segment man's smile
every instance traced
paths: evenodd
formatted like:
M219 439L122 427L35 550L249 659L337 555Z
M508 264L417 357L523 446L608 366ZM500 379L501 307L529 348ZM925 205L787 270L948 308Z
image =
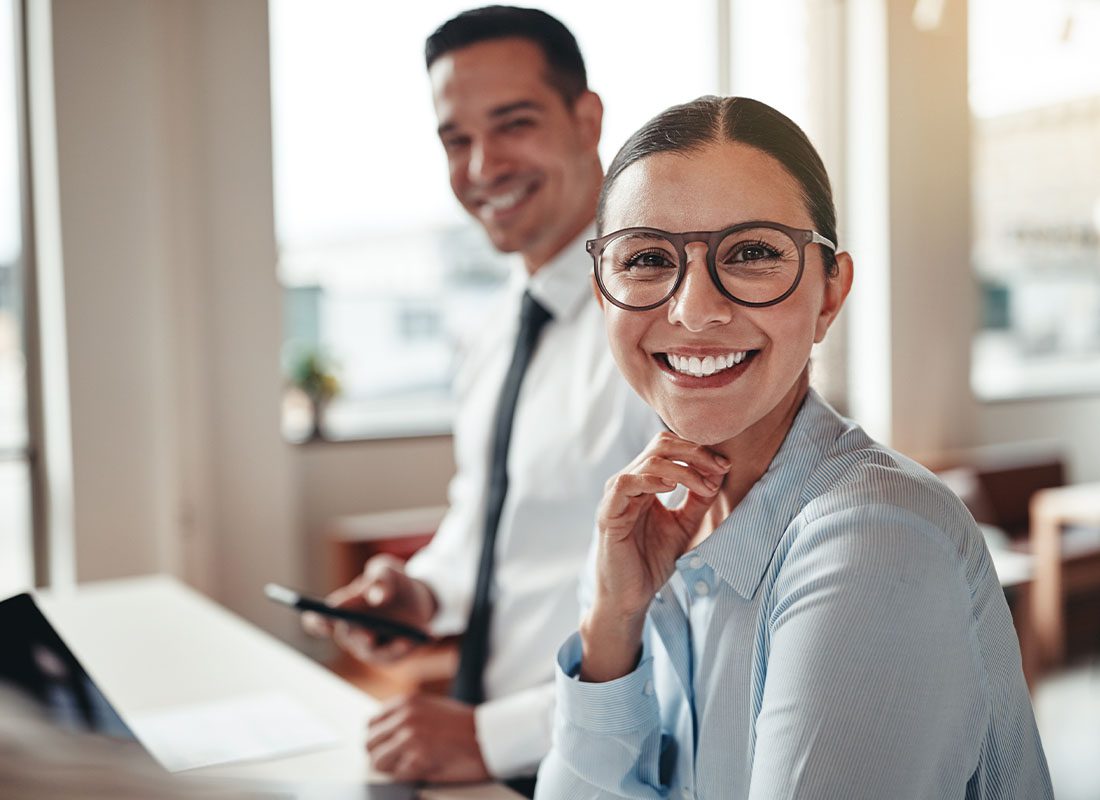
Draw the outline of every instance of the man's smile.
M476 214L483 223L490 224L504 221L517 211L523 204L537 192L541 185L541 180L537 177L531 177L519 182L513 183L506 189L500 189L490 192L478 192L471 200L476 209Z

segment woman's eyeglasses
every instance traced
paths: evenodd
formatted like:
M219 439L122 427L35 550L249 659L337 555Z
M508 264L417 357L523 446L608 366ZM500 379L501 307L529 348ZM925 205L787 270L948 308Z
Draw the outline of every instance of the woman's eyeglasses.
M807 244L818 243L835 253L836 245L817 232L764 221L751 221L720 230L676 233L645 227L626 228L586 242L586 248L593 258L596 281L603 295L615 305L626 310L646 311L656 308L669 300L679 288L687 267L686 244L692 242L704 242L707 246L707 265L710 276L721 294L736 303L751 307L764 307L780 303L794 292L802 276Z

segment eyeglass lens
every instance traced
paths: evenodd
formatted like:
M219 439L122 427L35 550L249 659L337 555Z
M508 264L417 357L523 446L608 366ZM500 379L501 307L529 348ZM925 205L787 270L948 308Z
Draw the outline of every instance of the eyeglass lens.
M723 238L711 254L719 281L728 293L741 300L752 303L766 303L783 296L794 284L798 277L800 262L800 249L794 240L782 231L765 227L735 230ZM646 232L627 232L607 243L600 257L598 266L600 280L608 294L622 304L633 307L650 306L667 298L675 285L681 268L681 259L676 247L663 236Z

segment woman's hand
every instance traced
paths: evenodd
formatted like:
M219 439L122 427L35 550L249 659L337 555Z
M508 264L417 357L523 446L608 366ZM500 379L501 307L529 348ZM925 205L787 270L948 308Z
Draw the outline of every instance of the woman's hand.
M730 466L728 460L703 446L686 441L669 432L661 432L629 466L608 481L597 517L598 539L596 587L593 605L581 626L582 649L582 680L604 681L623 676L634 668L646 611L654 595L673 573L676 559L685 551L715 499ZM685 501L676 509L665 508L656 495L672 490L678 483L689 490Z

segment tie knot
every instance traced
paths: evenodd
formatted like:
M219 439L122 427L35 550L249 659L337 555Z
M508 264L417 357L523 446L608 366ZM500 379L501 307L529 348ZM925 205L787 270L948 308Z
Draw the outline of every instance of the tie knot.
M521 308L521 329L531 335L536 335L548 321L552 318L552 314L542 305L538 301L529 291L525 291L523 297Z

